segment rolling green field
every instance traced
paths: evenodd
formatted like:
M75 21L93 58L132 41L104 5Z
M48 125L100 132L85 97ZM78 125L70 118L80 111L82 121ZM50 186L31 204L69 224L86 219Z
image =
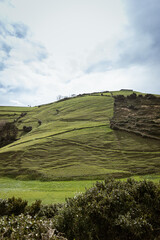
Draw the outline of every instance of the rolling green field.
M0 178L0 198L3 199L11 198L12 197L21 198L28 201L29 205L30 204L36 200L41 200L43 204L64 203L66 198L73 197L89 188L93 186L96 181L94 180L69 181L57 181L43 182L35 180L36 181L24 181L7 178ZM156 183L160 183L160 175L146 175L142 176L133 176L134 179L138 181L146 180L148 181L152 181ZM121 179L125 181L127 180L125 179Z
M49 180L86 180L103 179L107 176L120 177L126 177L134 175L159 174L160 170L160 142L157 140L149 139L129 133L121 131L115 131L111 129L109 120L113 115L113 108L114 100L112 95L121 94L127 95L132 93L132 91L119 91L113 92L87 94L48 104L35 107L0 107L0 120L15 121L19 131L17 141L0 149L0 177L10 177L22 180L32 180L36 179L48 181ZM23 126L32 126L32 131L28 133L23 133ZM27 113L24 117L18 118L22 113ZM38 124L38 120L42 121L41 125Z
M0 197L1 199L5 199L10 198L14 196L17 198L21 198L28 201L30 203L34 202L36 200L42 200L42 203L45 204L61 203L65 201L65 198L72 197L76 196L75 195L85 191L85 189L91 187L95 181L88 180L82 181L55 181L51 182L31 181L23 181L7 178L0 178Z

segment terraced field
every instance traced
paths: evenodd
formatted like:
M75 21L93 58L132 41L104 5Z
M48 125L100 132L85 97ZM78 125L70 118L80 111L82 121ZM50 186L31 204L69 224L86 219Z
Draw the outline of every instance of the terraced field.
M128 133L121 131L115 131L110 128L110 119L113 115L113 108L114 100L112 96L118 94L131 94L131 91L110 92L87 94L41 106L33 107L0 107L0 120L14 121L19 130L18 136L18 140L0 149L0 176L14 177L18 179L64 180L83 179L102 179L106 176L110 175L118 177L156 173L160 172L160 143L158 140L143 138L134 134ZM24 134L23 126L32 126L32 131ZM20 117L22 113L28 113L24 116ZM42 123L41 126L38 122L39 119Z

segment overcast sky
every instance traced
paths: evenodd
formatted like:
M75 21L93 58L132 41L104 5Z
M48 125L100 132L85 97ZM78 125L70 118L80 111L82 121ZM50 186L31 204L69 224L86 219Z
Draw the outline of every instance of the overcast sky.
M160 94L160 0L0 0L0 105L13 105L32 106L55 101L58 95L69 96L72 94L76 94L96 91L117 90L124 88L151 93Z

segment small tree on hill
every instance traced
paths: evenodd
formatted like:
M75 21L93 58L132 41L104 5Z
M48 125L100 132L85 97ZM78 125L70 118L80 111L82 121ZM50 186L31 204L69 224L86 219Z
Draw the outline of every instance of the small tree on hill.
M17 135L18 131L18 129L14 124L9 122L1 121L0 124L0 147L2 147L11 143L16 140Z

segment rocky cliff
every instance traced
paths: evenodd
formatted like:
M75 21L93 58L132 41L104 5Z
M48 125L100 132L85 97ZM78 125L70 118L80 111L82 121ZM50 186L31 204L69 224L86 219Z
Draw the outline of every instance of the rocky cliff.
M126 97L122 95L114 96L115 100L114 105L114 115L110 122L110 127L115 130L117 129L135 133L140 135L144 137L148 137L160 140L160 98L155 96L156 95L149 94L143 95L145 96L139 95L138 96L134 93Z

